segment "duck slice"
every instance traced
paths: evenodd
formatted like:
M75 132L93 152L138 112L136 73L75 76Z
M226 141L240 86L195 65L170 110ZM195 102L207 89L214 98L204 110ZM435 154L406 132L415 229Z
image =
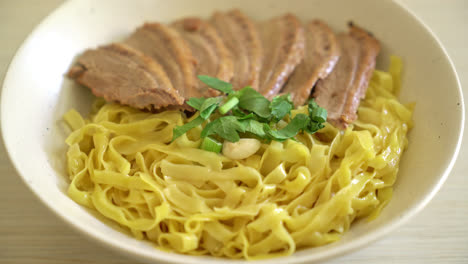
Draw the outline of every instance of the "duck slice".
M173 87L171 82L162 67L151 59L140 52L132 48L122 44L111 44L94 49L86 50L78 59L77 62L68 72L68 76L83 85L89 87L95 96L102 97L108 101L114 101L137 108L156 109L172 105L180 105L185 101Z
M250 86L255 89L258 89L259 76L263 55L262 46L260 40L259 34L252 20L245 15L240 11L236 9L228 12L215 12L209 22L214 26L232 55L234 62L234 75L231 81L235 90L241 89L246 86Z
M193 55L197 61L196 66L196 75L206 75L214 77L229 83L233 75L234 68L232 58L227 48L218 34L212 25L198 18L186 18L178 20L171 24L171 25L186 41L189 45ZM215 96L219 94L216 90L210 88L200 81L197 82L198 90L205 96Z
M304 59L304 47L305 45L304 30L300 22L297 17L291 14L286 15L268 20L261 23L258 26L265 55L260 73L259 90L264 96L270 99L279 93L284 84L296 67Z
M140 51L154 60L163 67L172 83L174 88L178 90L181 96L186 99L193 97L200 97L204 94L197 89L197 84L195 67L196 61L192 54L189 46L176 30L160 23L146 23L135 31L124 43Z
M350 23L350 30L348 34L341 33L338 37L338 41L341 51L341 56L333 71L327 78L318 81L315 89L313 95L316 99L317 104L325 108L328 112L328 121L340 128L346 128L349 123L351 123L357 119L357 109L361 100L365 95L369 81L375 68L376 58L380 50L380 44L371 34L360 28Z
M305 25L305 54L304 59L295 69L282 91L284 93L290 93L293 103L297 107L305 104L310 96L312 89L318 80L326 78L331 73L339 58L340 52L338 44L334 33L327 25L327 24L319 20L313 20Z

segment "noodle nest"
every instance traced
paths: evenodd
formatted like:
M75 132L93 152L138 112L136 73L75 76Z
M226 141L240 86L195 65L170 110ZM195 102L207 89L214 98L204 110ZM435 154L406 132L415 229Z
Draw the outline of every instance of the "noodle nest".
M192 120L179 111L167 111L154 114L113 103L96 101L89 119L85 119L73 109L66 113L64 119L72 130L68 138L67 166L70 179L68 194L77 203L96 210L104 216L129 229L136 238L152 240L158 248L186 254L252 259L289 255L300 248L320 246L339 240L355 220L361 218L374 219L391 198L401 156L407 145L407 133L411 126L413 105L404 105L396 98L400 85L401 59L392 56L389 72L375 71L365 98L358 109L358 119L343 132L329 124L315 134L299 134L294 141L264 143L254 155L242 160L234 161L222 155L199 149L202 124L171 143L173 128ZM307 113L307 106L292 111L292 116L298 113Z

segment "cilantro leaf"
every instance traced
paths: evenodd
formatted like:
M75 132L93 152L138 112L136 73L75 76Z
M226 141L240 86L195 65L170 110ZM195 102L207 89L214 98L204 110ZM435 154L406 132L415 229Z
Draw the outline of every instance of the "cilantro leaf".
M266 138L266 134L264 129L263 124L256 120L252 119L247 119L245 120L241 120L241 122L244 126L245 128L245 132L249 132L261 138Z
M253 112L259 116L263 118L270 118L270 101L258 92L250 87L245 87L238 92L239 96L239 107L245 110Z
M237 118L233 116L223 116L207 124L201 133L201 137L204 138L211 135L215 134L228 141L233 142L237 142L240 138L238 132L245 132L245 128L243 124L237 120Z
M187 102L187 104L191 106L195 109L199 111L200 111L200 116L204 119L206 120L213 112L219 105L223 98L219 97L215 97L207 98L202 97L200 98L190 98Z
M243 120L252 119L256 116L252 113L248 113L250 114L245 114L242 116L238 117L238 120Z
M313 121L317 122L322 123L326 122L327 116L327 110L319 106L318 105L314 100L313 98L309 101L308 106L309 116Z
M238 119L239 120L251 118L253 118L254 114L252 113L246 113L237 106L232 109L232 115L237 117Z
M187 123L181 126L178 126L174 127L173 132L173 137L172 141L173 141L193 128L194 128L202 124L205 120L200 116L198 116L198 117Z
M310 119L307 115L303 114L297 114L288 124L287 126L280 130L273 130L266 124L264 124L264 128L268 135L273 139L277 141L283 141L293 137L297 135L300 131L305 129L308 125L310 121Z
M218 106L219 105L214 104L212 105L210 105L205 108L201 111L200 110L200 115L204 120L208 119L208 118Z
M282 120L286 115L290 113L293 108L293 104L291 100L291 98L289 94L278 96L277 96L272 99L270 106L271 111L271 115L273 116L276 121Z
M232 85L232 84L225 82L216 78L204 75L198 75L198 77L200 80L201 81L210 87L217 90L228 94L233 92Z
M207 98L202 104L199 110L200 111L200 115L203 119L207 119L212 113L219 105L222 99L221 97L210 97L212 98Z
M206 99L207 98L201 97L199 98L193 97L186 101L187 104L197 110L200 110L203 103Z

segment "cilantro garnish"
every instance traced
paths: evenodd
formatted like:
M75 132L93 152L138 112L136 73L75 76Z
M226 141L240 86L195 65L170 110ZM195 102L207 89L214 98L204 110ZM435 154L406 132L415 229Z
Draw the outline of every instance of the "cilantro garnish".
M182 126L176 126L173 130L173 140L181 136L193 128L194 128L200 125L205 121L202 117L198 116L198 117L187 123Z
M237 142L240 138L238 132L245 132L245 127L242 123L238 121L236 117L232 116L223 116L214 120L206 125L201 134L202 138L215 134L216 134L222 138L231 142Z
M239 107L243 109L254 113L260 117L265 118L269 118L271 115L270 105L270 101L254 89L250 87L245 87L239 91Z
M270 105L271 113L275 121L278 121L283 119L286 115L290 113L293 108L293 104L291 98L289 94L278 96L277 96L273 98Z
M227 94L233 92L232 85L232 84L225 82L216 78L204 75L199 75L198 78L204 83L210 87L217 90Z
M273 130L266 124L264 124L264 129L266 130L271 139L278 141L283 141L287 139L291 138L295 136L301 131L302 131L307 127L310 122L310 118L307 115L303 114L297 114L288 124L287 126L280 130Z
M242 135L247 136L254 136L260 139L268 141L272 140L279 141L283 141L294 137L301 132L314 133L324 127L323 123L326 122L327 112L324 108L321 108L312 98L308 104L308 115L300 113L292 117L290 112L293 108L293 104L289 95L280 95L273 98L271 102L258 92L250 87L246 87L238 91L234 91L231 84L209 76L200 75L198 78L210 87L226 94L218 97L206 98L190 98L186 103L199 112L199 116L191 121L182 126L175 127L173 131L173 141L191 129L200 125L206 120L209 121L202 131L201 136L204 140L203 148L212 151L219 152L219 142L212 137L233 142L237 142ZM276 124L289 115L290 122L282 129L276 130ZM210 120L217 109L219 114Z

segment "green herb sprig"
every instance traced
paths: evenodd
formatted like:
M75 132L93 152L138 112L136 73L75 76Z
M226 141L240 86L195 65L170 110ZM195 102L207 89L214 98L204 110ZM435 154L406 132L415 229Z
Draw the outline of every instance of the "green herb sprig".
M191 129L202 124L209 119L216 110L220 113L219 117L207 123L200 135L204 140L202 146L208 146L207 150L217 152L221 151L218 141L212 138L214 136L231 142L235 142L239 141L240 137L239 133L248 133L260 139L267 141L273 140L278 141L283 141L294 137L301 132L314 133L324 127L323 123L326 122L327 112L324 108L319 107L312 98L308 104L308 115L302 113L295 115L285 127L279 130L275 129L277 123L289 115L294 107L289 94L276 96L270 101L258 92L250 87L245 87L237 91L234 91L231 84L215 78L203 75L197 77L210 87L223 93L223 95L218 97L204 98L190 98L186 103L195 109L199 112L199 116L191 121L181 126L176 126L173 130L173 141Z

